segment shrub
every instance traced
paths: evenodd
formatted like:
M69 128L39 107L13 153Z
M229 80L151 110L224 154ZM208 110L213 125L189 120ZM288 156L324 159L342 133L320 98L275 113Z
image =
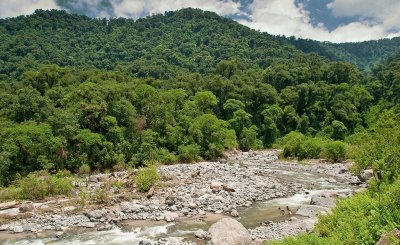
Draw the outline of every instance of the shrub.
M196 161L201 159L199 155L201 150L200 146L196 144L191 144L187 145L183 145L178 147L179 156L180 160L187 162Z
M281 139L281 144L283 147L283 154L285 157L292 156L297 156L300 149L300 144L308 138L304 135L298 132L293 131L288 134Z
M158 173L156 168L153 166L149 167L148 167L140 169L135 178L135 182L139 191L143 192L147 192L151 187L151 186L155 184L156 182L160 177Z
M105 188L99 187L101 188L97 188L95 192L92 196L92 199L97 203L107 203L107 202L109 198L107 194L107 192Z
M309 138L300 144L300 146L297 155L300 160L308 158L315 158L319 157L319 156L322 151L324 143L323 141L317 138Z
M260 149L262 146L262 141L257 138L257 133L258 129L256 126L252 125L251 127L247 128L243 128L240 139L240 145L243 150L247 151L251 149Z
M325 144L324 155L327 159L332 159L330 160L336 161L344 159L346 155L346 144L342 142L338 141L333 141Z
M64 177L70 175L69 172L65 171L60 172L56 175L51 175L45 171L37 171L39 172L34 172L25 177L18 179L14 185L4 188L0 191L0 195L2 200L18 199L33 199L33 200L46 198L46 196L57 195L69 195L73 187L71 181L68 177Z
M82 176L86 176L90 174L91 173L91 169L89 165L87 164L82 164L79 168L78 173L80 173L78 174Z

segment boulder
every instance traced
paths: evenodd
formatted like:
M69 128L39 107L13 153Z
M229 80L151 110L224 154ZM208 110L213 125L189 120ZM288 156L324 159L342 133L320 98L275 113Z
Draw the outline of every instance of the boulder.
M165 221L170 222L172 222L176 220L179 216L179 214L174 212L169 212L165 213L164 217Z
M0 210L7 209L9 209L15 207L17 203L16 201L9 201L11 202L0 203Z
M383 234L376 244L377 245L387 245L396 244L400 244L400 230L396 229L395 229L391 231L391 232Z
M211 226L208 231L209 235L211 239L211 243L214 245L248 245L252 244L252 240L250 235L247 229L240 223L236 220L232 218L223 218Z
M232 209L234 210L231 210L230 215L233 217L239 217L239 214L237 210L236 209Z
M336 206L336 199L332 197L329 195L319 194L321 195L313 195L311 198L310 204L313 205L318 205L320 206L332 208Z
M24 230L22 226L14 226L13 228L13 232L16 233L22 233Z
M329 208L324 207L316 205L304 205L300 207L295 214L298 215L306 217L316 217L319 213L324 214L326 214L329 210Z
M210 184L210 188L213 192L217 192L221 190L223 185L223 183L219 182L213 182Z
M359 178L362 182L366 182L370 179L373 178L374 174L372 169L369 169L365 170L358 176Z
M1 210L0 212L0 216L18 216L16 215L20 214L20 209L18 208L9 208L11 209Z
M21 211L21 213L29 212L33 210L35 208L32 202L23 202L19 207L19 211Z
M232 186L228 184L223 184L225 185L222 185L224 191L231 192L235 192L235 190Z
M198 230L194 232L194 236L197 238L202 239L206 239L208 234L206 231L202 230Z

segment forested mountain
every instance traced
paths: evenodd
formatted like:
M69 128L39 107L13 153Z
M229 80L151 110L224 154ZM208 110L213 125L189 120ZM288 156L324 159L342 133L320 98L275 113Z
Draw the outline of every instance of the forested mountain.
M378 64L384 61L400 51L400 37L396 37L391 39L374 40L355 43L341 43L339 44L327 42L322 42L306 39L297 39L293 37L288 38L284 37L276 37L285 43L291 44L302 51L308 53L314 52L331 60L339 60L351 62L355 64L361 68L365 68L369 69Z
M306 54L283 40L264 33L257 32L213 13L194 9L186 9L136 20L126 19L93 19L60 11L37 10L33 15L0 20L0 183L9 184L17 175L43 169L55 171L64 168L75 171L85 163L93 169L104 169L119 166L138 166L157 162L168 163L218 157L224 150L238 147L244 150L270 146L280 137L295 130L311 137L317 136L332 140L343 140L346 136L369 127L371 119L370 106L380 104L373 112L375 116L399 101L398 83L399 69L396 56L386 65L376 67L374 71L366 74L355 65L341 61L332 61L317 54ZM341 50L349 49L344 59L350 59L354 53L348 44L343 44ZM339 55L331 57L318 50L314 50L327 58L339 59ZM366 62L374 62L376 56L367 55Z
M97 68L106 70L123 69L138 77L167 78L179 71L206 74L215 71L216 64L222 60L239 58L242 66L264 68L276 58L292 58L302 53L289 45L283 45L271 36L254 31L231 20L219 16L214 13L191 9L156 15L135 21L130 19L93 19L86 17L69 14L63 11L44 11L38 10L31 16L0 20L1 35L0 40L1 58L2 62L0 73L9 75L18 76L26 68L37 67L37 63L50 63L62 66L73 66Z

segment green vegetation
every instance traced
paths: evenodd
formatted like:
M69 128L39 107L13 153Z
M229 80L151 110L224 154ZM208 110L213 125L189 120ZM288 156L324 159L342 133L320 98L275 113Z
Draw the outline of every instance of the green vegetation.
M384 233L399 227L400 221L400 199L398 194L400 191L400 181L398 180L391 185L385 185L382 189L382 193L381 198L373 191L356 194L354 197L340 201L336 208L334 208L332 213L324 216L320 216L313 233L307 234L303 234L294 238L287 238L282 241L266 243L275 245L294 244L374 244L380 237Z
M42 199L48 196L60 195L69 196L73 187L72 183L70 178L68 178L70 174L67 172L63 171L55 175L51 175L45 171L40 171L36 172L33 172L22 178L16 180L14 184L7 188L0 189L0 200L26 199L35 200Z
M389 198L399 187L398 177L400 166L400 106L400 55L395 55L400 38L378 41L348 44L334 44L290 38L276 37L255 31L212 13L194 9L185 9L135 20L121 18L95 19L54 10L50 11L37 10L33 15L0 20L0 187L0 199L40 199L50 195L69 195L72 184L65 170L87 177L91 172L139 168L157 163L172 164L179 161L189 162L220 157L225 150L237 148L243 150L256 149L278 145L284 148L284 157L313 158L322 157L336 162L350 157L356 161L353 171L358 173L367 168L374 169L374 179L368 192L342 202L332 215L322 218L314 233L283 241L289 243L333 244L338 243L371 244L385 231L393 227L399 227L396 198ZM159 178L156 168L151 167L140 170L135 180L139 189L145 193ZM107 202L107 185L96 193L82 194L80 203L84 206L88 197L98 202ZM122 183L109 183L117 192Z
M157 170L154 166L150 166L152 167L141 168L135 177L135 182L140 192L147 192L160 178L160 176Z
M291 132L279 140L277 146L283 148L283 157L298 157L300 160L304 159L321 158L325 158L333 161L337 161L345 159L347 146L346 144L340 141L334 141L330 139L308 137L298 132Z

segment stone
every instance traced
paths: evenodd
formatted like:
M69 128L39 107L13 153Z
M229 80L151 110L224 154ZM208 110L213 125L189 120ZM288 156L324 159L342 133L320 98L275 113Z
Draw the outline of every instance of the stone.
M66 206L68 207L63 207L62 210L64 212L71 212L76 210L78 208L74 206Z
M6 224L0 226L0 231L4 231L9 230L10 226Z
M85 214L86 216L90 218L99 219L103 217L106 213L104 210L94 210L92 211L91 211Z
M252 244L252 240L250 234L246 228L240 223L236 220L232 218L223 218L211 226L208 231L211 239L211 243L214 245L248 245Z
M22 226L14 226L13 228L13 232L16 233L22 233L24 230Z
M21 211L21 213L29 212L33 210L36 207L34 207L32 202L23 202L19 207L19 211Z
M362 182L366 182L370 179L374 177L374 174L372 169L369 169L365 170L358 176L359 178Z
M40 209L44 210L49 209L49 206L46 204L44 204L40 206Z
M89 177L89 182L97 183L99 180L97 176L92 175L92 176Z
M222 185L224 191L231 192L235 192L235 190L232 186L228 184L223 184L225 185Z
M0 216L16 216L20 214L20 209L18 208L12 208L8 209L2 210L0 212Z
M395 229L390 232L383 234L376 244L374 245L384 245L399 244L400 242L400 230L396 229Z
M321 195L313 195L311 198L310 204L312 205L316 205L326 207L332 208L336 206L336 199L330 196L332 195L328 194L330 195L319 194Z
M182 209L182 214L184 215L188 215L189 214L189 210L185 208L186 209Z
M175 204L176 197L172 196L168 196L165 201L165 204L171 206Z
M179 214L174 212L168 212L164 214L164 217L165 221L170 222L172 222L176 220L179 216Z
M289 221L297 221L298 219L299 218L293 216L289 218Z
M198 208L197 207L197 206L194 202L190 202L192 203L189 203L189 208L194 209Z
M239 214L237 210L235 209L233 209L230 213L231 216L235 217L239 217Z
M223 183L219 182L211 182L210 186L210 190L211 189L214 191L218 191L222 189Z
M202 230L198 230L194 232L194 236L197 238L202 239L206 239L208 234L206 231Z
M0 203L0 210L13 208L14 206L15 208L16 204L19 204L15 201L9 201L11 202Z
M325 207L314 205L304 205L300 207L295 214L298 215L306 217L316 217L319 213L324 214L326 214L329 210L330 209Z
M129 202L123 201L125 202L122 202L119 204L120 210L125 212L129 212L131 208L131 206Z

